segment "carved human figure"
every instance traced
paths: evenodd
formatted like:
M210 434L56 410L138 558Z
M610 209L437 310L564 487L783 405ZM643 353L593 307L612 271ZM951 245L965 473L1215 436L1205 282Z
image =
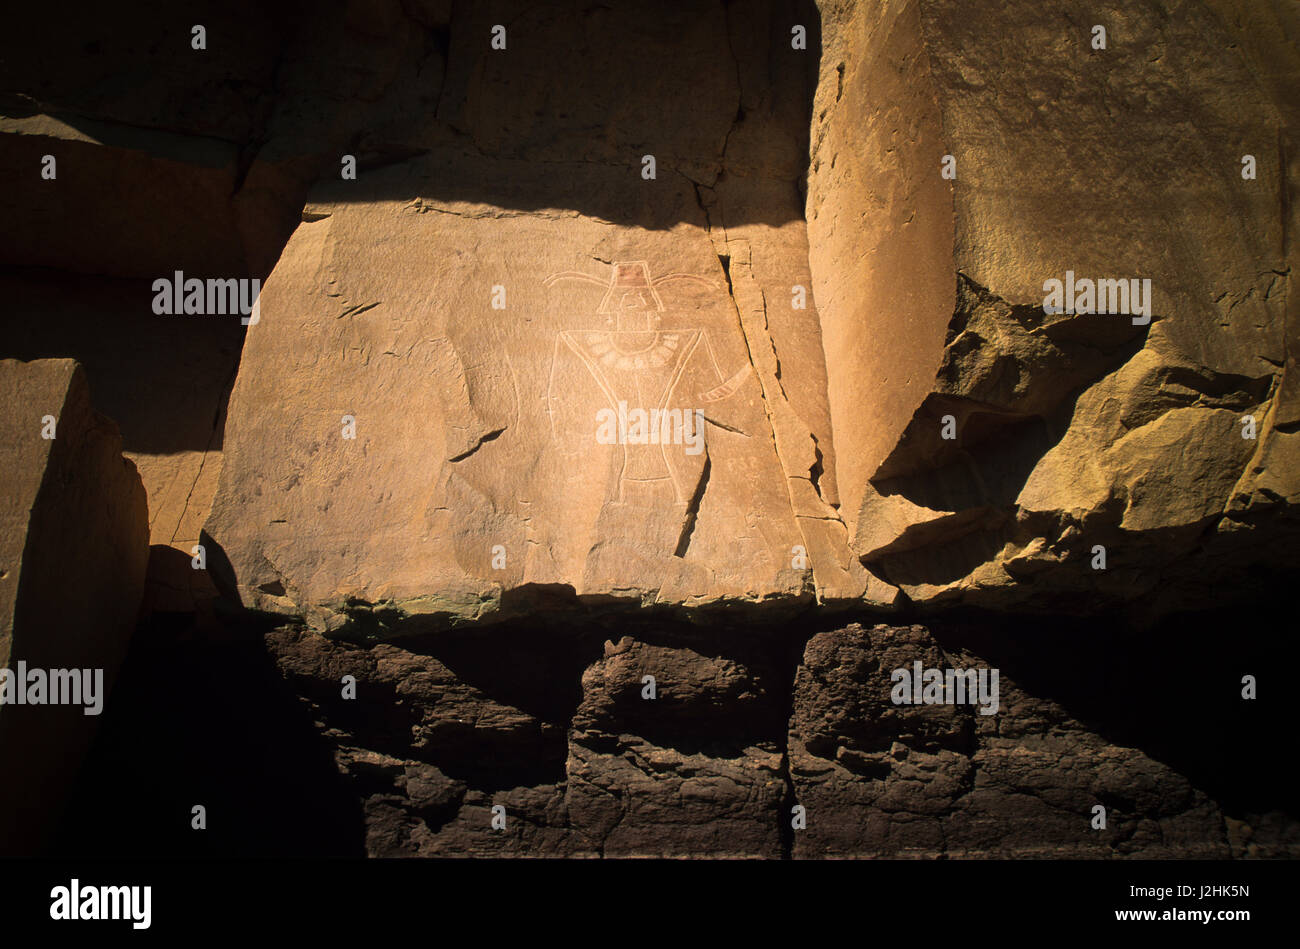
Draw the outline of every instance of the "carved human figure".
M598 414L618 421L617 476L609 491L610 501L666 505L683 504L690 500L707 459L703 429L705 408L734 394L751 369L748 364L730 378L725 377L707 330L699 327L667 328L660 325L666 310L656 287L671 280L689 280L716 287L704 277L674 272L652 280L646 261L614 262L608 282L576 271L554 274L544 280L546 286L571 278L606 287L597 311L606 317L606 329L561 330L557 335L548 391L548 408L554 437L572 450L596 439ZM572 367L576 358L595 387L580 384ZM637 420L645 420L651 431L638 438Z

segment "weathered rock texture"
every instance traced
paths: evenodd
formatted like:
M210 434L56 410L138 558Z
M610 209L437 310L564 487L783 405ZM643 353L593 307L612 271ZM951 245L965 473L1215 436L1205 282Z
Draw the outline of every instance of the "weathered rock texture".
M1225 821L1215 804L1179 774L1137 750L1112 744L1079 723L1054 702L1024 692L1004 674L999 675L997 712L985 716L976 705L894 705L890 672L921 662L924 668L976 669L990 665L971 653L943 651L924 627L854 627L816 635L809 641L795 681L789 746L790 768L796 798L808 811L808 831L795 835L795 856L1077 858L1117 856L1221 858L1230 854ZM1106 829L1092 829L1093 807L1106 807Z
M1268 661L1240 654L1232 624L1273 629L1264 608L1300 571L1300 352L1294 296L1300 26L1293 3L876 0L451 4L434 0L202 3L179 17L160 7L79 14L27 5L12 18L19 44L0 63L0 207L6 358L76 357L123 436L119 446L91 416L80 375L48 368L38 387L94 449L68 459L64 443L30 444L40 413L8 391L21 474L11 495L12 629L63 618L44 643L92 628L115 664L138 597L141 524L151 546L142 665L162 677L129 721L167 755L202 702L190 688L241 652L301 715L275 721L287 753L245 754L265 722L210 682L212 754L178 781L176 814L207 798L253 838L292 824L290 851L329 852L317 825L338 830L339 851L378 855L773 856L1288 856L1300 845L1293 807L1226 765L1237 741L1267 761L1290 723L1236 695ZM897 665L997 666L1006 656L999 714L892 704L888 672ZM185 277L265 278L259 318L153 315L151 280ZM1044 281L1149 278L1151 318L1044 310ZM1231 599L1239 611L1193 649L1149 643L1136 625ZM91 535L68 537L84 475L98 472ZM667 445L628 438L649 410L670 410ZM233 825L197 844L181 822L161 834L179 847L233 847ZM1105 616L1056 652L1046 648L1069 616ZM1023 613L1044 616L1024 657L1007 625ZM1106 662L1074 693L1069 669L1096 652ZM1178 661L1189 693L1147 688ZM1116 672L1143 647L1145 682ZM203 543L209 570L191 570L191 547ZM1108 807L1108 830L1089 827L1094 805ZM157 821L121 792L113 806ZM242 612L212 607L217 586ZM1192 721L1201 743L1171 741Z
M1295 26L1281 7L1243 25L1211 4L1135 17L1120 8L1027 7L1006 48L1008 11L915 3L824 3L806 199L800 206L811 56L789 47L788 30L812 11L780 4L735 4L708 12L619 10L652 70L608 42L606 13L592 9L579 23L534 10L505 51L488 48L489 17L454 18L444 47L415 44L419 78L359 121L360 178L319 184L263 295L263 322L250 332L225 434L238 460L221 481L208 532L227 560L217 576L248 607L306 616L315 628L337 630L363 615L393 631L503 618L534 606L539 588L594 601L704 606L773 600L894 604L896 590L925 605L1098 610L1135 602L1150 615L1205 601L1205 575L1243 593L1259 570L1294 569L1297 532L1288 306L1294 170L1288 164L1297 57L1262 35ZM1116 313L1043 313L1045 280L1150 279L1149 322ZM603 444L598 413L620 407L702 412L703 446ZM549 50L576 43L585 67L556 68ZM1093 21L1107 29L1106 49L1093 49ZM1244 154L1254 155L1257 178L1241 177ZM410 23L379 30L394 43Z
M603 651L590 633L570 638L549 629L551 648L538 649L535 630L506 632L485 643L481 636L423 640L408 647L382 643L371 648L333 642L309 631L285 628L268 635L267 643L280 668L309 703L341 769L364 801L367 851L372 855L781 856L780 809L787 791L780 748L785 686L775 652L728 637L742 659L728 651L704 654L684 644L681 633L605 642ZM505 829L494 829L492 807L505 807ZM356 677L355 700L344 695L344 676Z
M812 268L822 315L841 496L854 548L870 568L920 603L1094 609L1145 598L1148 610L1203 604L1228 589L1250 589L1249 572L1296 566L1296 307L1288 288L1295 261L1296 113L1300 56L1277 38L1300 34L1292 5L1261 3L1242 13L1224 4L1050 4L976 5L919 1L822 4L824 49L814 119L808 210ZM1044 314L1045 280L1149 278L1152 289L1150 324L1136 327L1127 315ZM1093 24L1107 29L1106 49L1093 49ZM1258 177L1243 179L1244 155L1254 155ZM944 155L954 160L955 179L940 176ZM1106 569L1091 566L1098 546L1107 548ZM950 416L956 437L942 437Z
M495 675L480 667L459 673L434 655L381 645L372 650L332 643L311 632L284 629L267 638L281 669L309 700L333 744L339 769L354 783L364 803L367 852L374 856L580 853L587 843L564 822L564 725L553 710L568 697L543 668L515 668L506 655ZM506 829L490 834L493 804L507 807ZM355 679L355 699L344 699L344 675ZM512 686L524 693L523 708L506 698ZM490 682L486 691L468 684L482 676ZM557 642L551 661L560 663L564 647Z
M514 29L507 52L488 48L489 22L454 24L446 77L408 127L382 131L420 156L319 187L265 288L259 324L250 328L225 428L226 465L206 530L229 564L221 576L243 603L262 610L304 614L318 630L374 621L393 631L504 617L535 605L537 589L566 591L585 601L685 605L894 599L857 564L838 513L821 344L800 204L810 53L790 48L791 9L755 2L701 12L693 7L592 9L579 21L533 10ZM601 412L683 412L692 429L670 432L670 445L598 438ZM609 40L615 23L640 39L636 58ZM571 63L558 68L552 50L576 44ZM561 100L566 107L542 122L541 104ZM647 154L655 160L654 178L643 176Z
M1196 779L1090 722L1000 668L996 714L982 715L977 705L897 705L891 699L894 669L996 669L1000 663L961 646L941 646L927 627L851 626L800 637L803 655L790 655L788 637L757 630L694 629L648 622L602 645L593 629L576 635L533 624L369 646L334 642L306 629L285 627L267 636L268 649L299 695L363 808L366 852L378 856L936 857L1054 858L1287 856L1300 844L1292 817L1235 803L1230 817L1201 781L1236 758L1227 747L1203 748ZM1114 668L1063 648L1064 675L1076 681L1069 701L1124 717L1142 704ZM1204 663L1180 670L1184 687L1206 697L1216 717L1238 700L1230 677L1210 694L1215 671ZM1106 829L1093 829L1096 805L1106 808ZM1221 740L1212 729L1200 731L1202 746ZM1043 672L1004 654L1036 680ZM1161 687L1152 691L1161 703L1179 690ZM500 807L506 826L493 829L493 809ZM1153 661L1116 654L1112 663Z
M786 790L781 751L775 732L785 691L777 666L751 645L740 656L702 654L684 644L650 644L626 636L605 645L604 656L583 673L583 699L574 716L569 745L566 803L570 819L588 838L598 841L601 855L682 857L705 853L719 857L776 857L782 852L781 817Z
M0 480L6 487L0 495L0 667L40 669L103 669L105 698L127 649L140 606L148 554L148 524L144 491L134 465L121 456L121 440L115 423L93 410L84 373L73 360L40 360L29 363L0 359ZM0 850L8 854L29 854L49 834L94 733L97 717L85 715L85 705L0 705L0 755L4 773L0 785ZM46 415L54 419L53 438L42 437Z
M1086 5L958 6L948 2L746 2L662 7L507 4L489 10L393 1L339 4L323 16L286 2L256 12L204 4L185 19L206 26L208 49L192 49L189 24L141 11L124 27L106 10L42 31L4 63L0 125L9 177L31 183L6 192L6 262L125 277L270 275L260 324L250 333L226 434L239 459L216 492L209 533L226 558L215 573L242 603L336 629L363 613L389 627L499 619L536 605L538 589L614 603L866 602L1078 610L1138 602L1152 614L1195 603L1210 573L1224 590L1294 563L1296 472L1292 274L1298 66L1295 13L1286 4ZM222 461L215 443L198 456L142 466L158 523L179 522L157 546L192 547ZM1153 321L1041 313L1042 283L1071 271L1086 278L1150 278ZM702 411L705 447L601 444L596 413L620 405ZM161 609L203 597L160 548L155 586ZM512 24L505 50L489 45L496 22ZM82 50L74 68L48 69L71 46ZM59 178L38 178L45 154L58 159ZM339 179L344 154L357 158L358 179ZM808 28L807 50L791 46L793 26ZM356 418L357 439L342 439L343 415ZM1257 178L1241 178L1244 154L1255 156ZM1106 49L1093 48L1093 24L1107 28ZM109 32L133 37L123 49L103 44Z

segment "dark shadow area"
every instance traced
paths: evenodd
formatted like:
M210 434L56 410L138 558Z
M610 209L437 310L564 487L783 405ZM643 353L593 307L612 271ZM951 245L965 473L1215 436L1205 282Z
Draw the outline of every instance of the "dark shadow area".
M391 787L393 762L422 762L482 793L564 782L568 727L581 696L581 675L600 645L590 635L548 620L544 614L535 619L513 621L468 632L449 632L369 645L327 639L290 626L275 632L267 642L294 690L311 702L335 741L377 752L391 759L373 768L362 761L352 769L364 780L368 766L379 786ZM343 697L340 682L344 674L356 677L355 698Z
M392 764L354 759L350 779L338 773L331 752L339 744L433 764L449 778L484 793L565 781L568 733L582 698L582 672L625 635L654 651L690 650L663 658L687 664L666 672L653 716L632 692L605 695L586 746L600 754L603 734L632 733L659 747L726 757L763 743L785 751L794 675L808 638L851 620L812 615L777 623L690 624L638 614L600 616L580 625L544 617L405 641L398 648L312 641L301 652L315 671L277 669L266 642L269 621L242 615L197 624L188 616L156 616L140 630L51 853L57 855L344 855L364 852L363 798L393 792ZM1291 717L1285 683L1272 671L1281 602L1258 607L1176 616L1141 634L1120 617L1031 619L966 613L920 619L946 650L977 656L1031 696L1051 700L1108 742L1135 748L1183 775L1231 816L1280 812L1293 820L1298 809L1278 750L1288 747ZM458 721L453 712L486 700L536 716L534 723ZM707 671L712 661L744 668L723 678L743 692L715 708L709 704L711 678L690 675L691 662ZM434 830L456 815L452 804L436 798L420 816ZM358 702L339 701L338 671L358 670ZM374 664L405 655L406 671L380 682ZM674 707L673 678L685 669L696 691ZM917 617L858 614L851 621L903 625ZM1260 699L1241 699L1241 675L1257 675ZM191 806L207 806L208 831L190 830ZM1226 641L1233 644L1233 663L1221 660ZM1102 802L1125 810L1123 796ZM1296 577L1274 578L1281 590Z
M292 688L315 703L324 726L332 730L332 740L381 754L395 761L417 761L433 765L448 778L485 793L564 782L567 751L567 722L517 722L482 728L475 718L440 712L439 698L422 693L419 684L382 682L359 676L356 701L340 701L337 682L293 677ZM358 782L350 792L362 798L367 793L393 793L392 762L368 769L364 762L351 765ZM488 702L461 702L461 710L480 704L490 714L500 711L488 705L495 697L483 693ZM466 692L457 681L442 684L452 696Z
M871 559L872 568L891 584L947 584L969 575L976 567L994 558L1015 532L1015 501L1038 463L1064 436L1079 392L1075 392L1047 418L1033 417L1010 423L1000 418L1001 425L964 453L958 461L937 470L923 470L877 483L875 487L885 496L899 495L912 503L935 511L952 511L959 516L930 530L935 540Z
M600 636L547 620L544 613L536 618L510 623L490 631L461 631L402 644L402 648L433 657L455 673L458 680L477 689L494 700L519 709L565 729L581 699L581 674L600 654Z
M158 614L140 628L104 715L100 734L82 770L50 855L232 856L237 855L363 856L364 829L360 804L334 766L331 750L312 722L307 710L267 657L258 627L245 625L195 626L191 616ZM207 830L191 829L193 805L206 807Z
M342 14L346 5L340 0L331 0L312 6L300 0L225 3L218 0L190 0L182 12L165 0L134 0L114 7L80 1L59 9L42 4L10 10L8 49L0 68L3 111L56 108L144 129L157 128L236 141L249 139L265 119L265 92L273 88L277 57L294 27L294 17L314 10L322 16ZM207 56L192 47L192 25L205 26Z
M1293 739L1294 711L1286 672L1278 672L1277 645L1279 631L1291 626L1286 598L1276 593L1252 606L1170 615L1150 629L1139 631L1121 616L1027 618L969 613L924 621L945 649L964 648L1000 670L1026 692L1052 700L1111 743L1133 747L1174 769L1211 797L1230 816L1279 810L1300 818L1300 808L1283 758ZM1272 590L1285 591L1300 578L1293 573L1272 576ZM1242 676L1256 676L1258 699L1242 698Z
M230 165L234 199L251 187L278 193L275 201L296 200L303 168L325 169L315 199L355 203L422 198L489 204L523 213L561 207L621 224L666 228L685 220L700 223L694 184L725 189L718 208L729 226L803 220L811 110L821 52L820 17L812 0L748 0L576 3L566 0L453 5L450 16L391 0L362 15L342 3L223 4L188 14L182 31L175 17L135 12L130 42L103 43L126 30L119 14L97 9L74 24L83 54L76 69L54 67L68 56L65 44L36 56L40 42L0 75L12 115L48 114L107 149L136 151L186 166L186 137L203 145L194 168ZM353 182L338 179L338 155L353 153L362 172ZM190 50L189 23L207 23L208 50ZM508 27L506 49L491 48L492 30L498 24ZM644 155L656 157L656 178L642 178ZM792 29L806 29L806 48L792 48ZM215 153L232 145L240 151L231 163ZM149 163L140 161L125 173L148 174ZM102 202L88 208L93 218L111 210ZM295 185L267 184L283 172ZM214 246L229 244L229 234L213 235ZM50 36L67 32L48 23Z
M150 548L146 588L140 615L147 616L157 613L190 613L199 609L201 604L210 604L218 595L208 570L194 570L192 555L168 544L153 544Z
M119 424L125 451L157 454L222 448L221 418L233 384L245 331L238 316L154 315L151 281L85 276L56 271L0 270L0 289L7 303L0 319L0 359L74 358L85 368L95 408Z
M1040 306L1012 305L958 272L955 308L946 332L945 349L933 392L927 395L898 442L870 479L884 495L920 491L916 502L948 511L981 502L990 492L1014 498L1037 459L1065 436L1078 398L1095 383L1132 359L1144 347L1150 326L1134 326L1128 317L1114 314L1047 314ZM960 479L952 486L940 484L956 497L936 495L934 477L959 466L981 469L975 485L962 496ZM999 455L1010 451L1015 458L1004 462Z

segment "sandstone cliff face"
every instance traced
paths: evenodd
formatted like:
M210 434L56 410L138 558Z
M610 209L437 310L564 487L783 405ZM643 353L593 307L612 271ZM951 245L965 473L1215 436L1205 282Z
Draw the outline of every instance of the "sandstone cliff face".
M537 14L507 60L481 42L487 21L448 23L445 46L414 46L418 79L361 120L359 180L322 179L265 290L262 323L250 332L226 434L239 460L217 494L208 534L229 560L223 581L247 606L304 615L318 630L377 624L393 632L518 615L554 589L583 600L701 607L783 600L1028 608L1106 609L1135 603L1148 617L1204 602L1205 575L1245 589L1252 571L1295 567L1291 553L1265 560L1251 550L1296 550L1287 337L1291 233L1288 125L1295 54L1261 39L1271 12L1246 26L1211 5L1174 20L1060 6L1004 48L1005 11L965 16L943 3L826 4L804 214L799 209L809 64L785 37L804 9L744 4L709 13L633 13L649 72L602 42L602 14L593 11L574 40L568 20ZM701 446L600 444L598 414L620 409L699 411ZM1068 276L1135 290L1092 305L1136 313L1044 312L1044 282ZM616 103L587 69L554 69L544 51L564 42L621 84ZM538 103L560 99L571 105L542 124ZM276 404L311 406L295 420L262 409ZM725 45L730 63L704 55Z
M0 478L6 486L0 505L0 669L37 671L41 678L10 683L0 701L0 756L7 766L0 787L0 853L28 854L52 833L63 801L67 797L136 624L148 556L145 495L134 466L122 457L117 426L92 408L84 372L71 360L41 360L28 363L0 359ZM54 704L53 670L75 670L77 703Z
M365 622L445 625L517 614L554 589L591 603L753 604L769 601L1050 609L1132 605L1152 615L1198 604L1207 574L1235 590L1263 569L1294 568L1294 316L1290 316L1297 64L1286 5L1155 7L958 8L936 2L745 3L660 10L530 8L505 51L490 48L491 27L514 8L477 12L441 4L349 4L335 17L306 17L291 3L244 22L228 9L201 10L215 56L188 52L142 15L132 72L104 53L97 19L71 23L87 54L71 72L38 68L54 52L34 43L8 65L3 132L14 174L57 152L64 177L7 193L9 214L38 230L11 229L6 260L129 278L171 273L269 276L259 325L249 332L226 435L240 460L217 492L220 437L183 462L135 452L160 513L154 544L189 553L206 518L229 564L217 576L245 606L305 615L318 630ZM1045 279L1151 279L1151 318L1040 312ZM701 413L703 449L599 443L598 411L665 407ZM159 555L157 602L177 609L203 593ZM356 180L338 177L343 153L358 159ZM791 48L792 23L809 30L806 50ZM20 355L69 355L45 343ZM634 57L610 33L636 37ZM164 96L144 76L168 77Z
M619 23L642 38L636 59L607 42L607 15L592 9L576 28L569 18L531 13L504 57L483 43L491 24L454 23L445 77L425 80L430 99L407 127L373 132L390 154L417 149L419 156L318 187L264 291L260 322L248 333L225 432L226 467L206 530L229 563L226 581L248 607L305 615L314 628L334 631L368 623L395 632L508 616L536 606L538 590L566 591L583 602L703 606L783 600L892 602L894 592L870 579L852 554L838 512L822 349L799 198L811 54L788 43L792 13L781 4L712 9L623 10ZM635 427L601 438L601 421L651 413L648 443L638 443ZM556 66L551 50L575 46L579 66ZM540 104L563 100L564 111L542 123Z
M1205 604L1229 589L1250 588L1248 572L1295 566L1294 461L1295 303L1288 291L1294 253L1296 52L1275 42L1277 31L1295 36L1295 12L1279 4L1256 4L1248 14L1215 4L1132 10L1125 5L990 6L908 3L823 4L825 54L815 110L808 213L814 275L828 344L828 378L846 519L855 551L874 572L923 605L1097 609L1142 599L1148 612ZM1066 280L1069 271L1081 280L1150 279L1149 319L1101 312L1044 313L1046 280ZM866 359L893 364L867 382L859 373ZM896 280L900 253L921 279ZM853 211L875 209L867 228L854 227ZM907 100L874 96L881 89L906 89ZM1094 48L1094 25L1107 29L1105 49ZM874 399L867 387L889 386L891 394ZM842 265L852 255L865 261L863 269ZM947 156L949 180L937 174Z
M23 455L5 542L25 565L38 534L66 556L66 524L24 501L47 471L79 483L99 471L114 506L93 547L124 574L106 619L67 615L67 629L109 629L116 663L140 597L140 520L151 544L134 702L105 747L120 750L197 718L247 767L233 792L201 761L189 795L217 785L255 811L291 810L326 781L247 764L268 721L296 767L322 753L348 807L299 817L290 849L359 851L378 856L1069 857L1294 856L1295 809L1263 774L1290 721L1238 696L1265 664L1258 643L1300 562L1294 261L1300 24L1288 3L981 3L891 0L458 4L362 0L331 4L199 5L209 48L195 52L173 18L108 11L47 30L0 65L0 171L25 185L0 194L6 357L76 357L123 438L116 449L98 421L88 459ZM150 313L152 279L184 275L264 280L256 319ZM895 703L891 673L914 664L1000 671L1000 709ZM196 683L255 651L296 712L215 698L221 722L170 679L185 649ZM1114 299L1046 307L1047 282L1070 278L1113 283ZM61 363L40 384L90 418L82 379ZM1232 743L1247 742L1255 769L1230 769ZM1199 621L1185 612L1228 603L1240 611ZM1171 737L1190 721L1207 736L1199 747ZM58 157L58 178L34 178L46 154ZM1186 622L1201 637L1188 647L1168 632ZM75 609L47 587L28 600ZM55 521L33 533L26 511ZM176 715L158 724L159 695Z

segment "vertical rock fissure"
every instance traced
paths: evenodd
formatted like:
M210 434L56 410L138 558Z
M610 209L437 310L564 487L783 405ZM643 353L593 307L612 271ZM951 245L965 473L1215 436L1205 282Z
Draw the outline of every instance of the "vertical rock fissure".
M745 346L746 356L759 384L761 399L774 454L783 473L787 499L789 503L791 515L803 537L803 528L796 510L795 501L790 489L788 467L781 455L776 432L776 423L772 415L766 380L754 359L753 347L735 292L732 270L732 257L727 253L718 252L718 259L724 273L729 297ZM766 300L760 288L758 298L764 312L764 322L766 326ZM809 574L815 585L815 565L810 565ZM808 539L804 536L805 545Z
M795 715L796 680L806 644L813 634L809 631L802 631L790 640L778 639L776 643L776 664L781 673L778 679L784 689L781 699L782 718L780 730L776 740L780 755L779 774L784 786L782 801L777 816L780 847L780 860L794 860L795 831L792 822L794 806L798 804L792 774L790 754L790 734Z
M685 558L693 535L701 503L708 484L711 472L711 460L706 450L704 464L696 488L688 504L683 523L682 530L673 555L679 558Z

